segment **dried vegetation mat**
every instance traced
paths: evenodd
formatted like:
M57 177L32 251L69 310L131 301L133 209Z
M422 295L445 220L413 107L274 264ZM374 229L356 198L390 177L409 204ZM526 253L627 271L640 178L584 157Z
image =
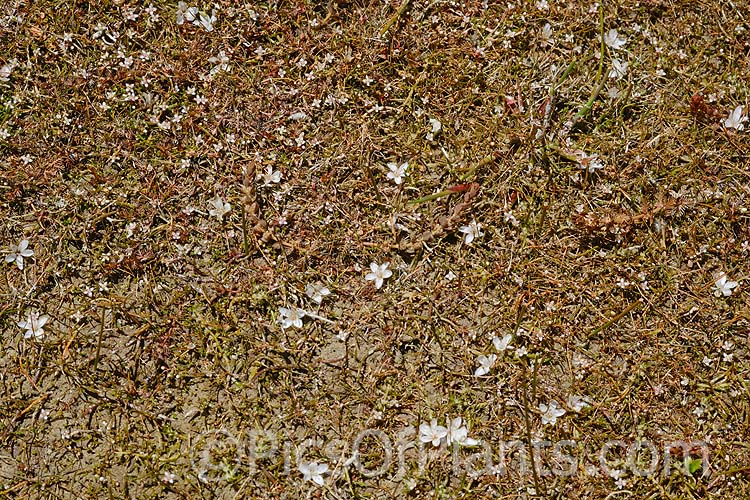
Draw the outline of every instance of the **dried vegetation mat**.
M749 498L749 386L750 124L750 9L746 2L644 0L639 2L308 1L188 3L7 0L0 5L0 313L0 498L289 498L672 498Z

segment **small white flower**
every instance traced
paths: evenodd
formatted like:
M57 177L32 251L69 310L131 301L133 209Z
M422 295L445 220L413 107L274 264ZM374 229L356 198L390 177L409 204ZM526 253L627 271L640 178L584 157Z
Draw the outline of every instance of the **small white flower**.
M278 183L281 181L282 175L280 171L274 171L271 166L266 166L266 174L260 174L259 176L264 182L263 186L265 187L269 186L273 183Z
M329 289L323 285L319 283L312 284L306 284L306 293L308 297L316 303L321 304L324 297L331 294Z
M9 81L9 78L13 69L13 66L7 64L0 67L0 81Z
M734 288L738 287L738 283L734 281L728 281L726 276L723 272L715 282L715 284L712 289L716 297L720 297L722 296L727 297L731 295Z
M496 336L492 340L493 345L498 352L502 352L506 350L513 349L510 345L513 338L512 334L506 334L501 338Z
M26 239L22 239L18 245L10 245L10 253L6 255L5 259L6 263L15 263L19 270L23 270L24 266L23 257L30 257L34 255L34 252L28 248L29 241Z
M306 315L306 311L298 308L288 308L280 307L279 312L281 317L279 321L283 330L291 326L295 326L297 328L301 328L303 325L303 319Z
M606 45L615 50L621 49L627 43L627 39L623 37L619 36L617 29L610 29L604 37L604 41Z
M567 398L567 406L572 410L578 413L585 407L590 406L587 398L576 395L572 395Z
M549 405L539 404L539 409L542 414L542 425L555 425L557 418L562 416L567 412L559 406L556 400L552 400Z
M398 167L398 164L394 162L391 162L387 164L390 171L387 174L387 178L393 180L399 186L402 182L402 178L408 175L406 171L408 167L408 163L404 163Z
M553 41L553 34L550 23L546 23L543 28L541 33L543 40L547 43L552 43Z
M198 20L192 22L197 26L202 26L207 32L212 32L214 28L213 25L216 20L215 9L213 9L210 15L206 13L201 12Z
M44 335L44 326L49 320L49 316L45 315L40 316L38 312L30 312L26 321L22 321L17 323L19 327L26 330L24 334L24 339L31 339L29 338L41 339Z
M162 477L162 482L169 484L174 484L175 479L175 475L169 471L165 471Z
M306 481L311 481L320 486L324 485L324 480L322 475L328 471L328 464L319 464L315 461L310 462L300 462L298 465L298 469L303 475L303 479Z
M422 443L432 443L432 445L436 447L440 445L441 440L447 436L448 432L447 428L438 424L436 419L432 419L430 425L423 423L419 426L420 436L419 438Z
M589 155L582 152L577 155L580 168L586 170L590 173L594 173L597 169L601 169L605 166L596 154Z
M430 118L429 120L431 127L431 133L434 135L438 133L442 130L442 124L438 119L434 118Z
M451 420L448 420L446 439L448 443L455 443L464 446L476 446L480 441L468 437L468 428L465 426L461 417L457 417Z
M212 216L217 218L221 221L223 221L223 217L231 210L231 205L228 203L223 201L223 200L218 194L208 203L214 208L210 208L209 213Z
M366 275L365 278L368 281L374 281L376 289L380 289L383 284L384 280L392 276L392 271L388 269L389 263L387 262L383 264L379 265L373 261L370 265L371 272Z
M427 133L425 137L429 141L433 141L436 136L442 131L442 124L439 120L434 118L429 118L429 122L431 126L431 132Z
M483 225L473 220L469 225L460 227L459 231L465 235L464 240L466 244L471 244L475 239L480 237L485 234L481 231Z
M748 117L743 115L743 106L737 106L729 115L723 122L724 128L733 128L741 132L744 128L743 122L747 121Z
M623 62L618 59L613 59L612 62L613 66L609 73L609 78L613 78L618 80L622 78L622 77L626 75L628 66L628 62Z
M479 365L474 372L474 376L483 376L489 373L497 358L496 354L490 354L490 356L480 355L476 358L476 363Z
M525 346L521 346L515 350L515 355L517 358L521 358L527 355L528 354L528 350Z
M178 6L176 14L176 21L178 25L182 25L185 21L190 22L194 22L194 21L198 15L198 11L197 7L188 7L185 2L178 2Z
M12 59L6 64L0 67L0 81L8 81L12 72L18 63L17 59Z

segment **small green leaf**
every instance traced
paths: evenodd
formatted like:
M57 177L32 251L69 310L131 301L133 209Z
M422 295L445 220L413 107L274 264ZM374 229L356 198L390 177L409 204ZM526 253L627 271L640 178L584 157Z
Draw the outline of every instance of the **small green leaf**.
M702 459L688 459L688 463L687 464L689 473L692 475L697 471L702 468Z

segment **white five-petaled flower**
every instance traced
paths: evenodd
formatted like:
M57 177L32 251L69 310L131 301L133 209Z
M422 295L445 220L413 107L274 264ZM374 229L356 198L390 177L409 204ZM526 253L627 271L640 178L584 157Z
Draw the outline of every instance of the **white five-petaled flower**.
M189 7L185 2L179 1L176 16L176 21L178 25L182 25L185 21L190 22L194 22L198 16L198 11L197 7Z
M402 182L402 178L408 175L406 171L408 167L407 161L399 166L396 162L391 162L387 164L390 171L387 174L387 178L393 180L399 186Z
M622 48L627 42L626 38L619 36L617 29L610 29L604 37L604 41L606 45L613 49L618 50Z
M283 329L289 328L290 326L294 326L297 328L301 328L303 325L303 319L307 313L303 310L295 307L289 308L280 307L279 309L280 317L279 321Z
M509 333L504 335L500 338L496 336L492 340L493 345L498 352L502 352L506 350L513 349L510 345L513 338L512 334Z
M609 78L613 78L618 80L622 78L622 77L626 75L628 66L628 62L624 62L617 59L612 59L612 68L608 74Z
M329 289L320 283L315 283L311 284L306 284L306 293L308 297L316 303L321 304L324 297L331 294Z
M734 288L738 287L738 283L734 281L728 281L726 276L723 272L715 282L715 284L712 289L716 297L720 297L722 296L727 297L731 295Z
M373 261L370 265L371 272L366 275L365 278L368 281L374 281L376 289L380 289L383 284L384 280L392 276L392 271L388 269L389 263L387 262L383 264L379 265Z
M457 417L451 420L448 420L447 425L448 423L446 439L449 444L454 443L464 446L476 446L480 441L468 437L468 429L466 425L464 425L462 417Z
M483 376L489 373L497 358L496 354L490 354L490 356L480 355L476 358L476 363L479 365L474 372L474 376Z
M744 128L743 122L747 121L748 117L743 115L743 106L740 105L735 108L723 122L724 128L733 128L741 132Z
M175 480L175 475L172 473L168 471L164 471L162 478L162 482L169 484L174 484Z
M10 249L10 253L6 255L5 259L6 263L10 263L15 262L15 263L19 270L23 270L24 265L23 260L24 257L30 257L34 255L34 252L28 248L29 241L26 239L22 239L18 245L11 245Z
M216 20L216 16L215 9L214 8L209 16L207 13L201 12L199 15L199 20L193 21L196 26L202 26L207 32L212 32L214 28L213 25Z
M264 183L263 186L269 186L273 183L278 183L281 181L282 175L280 171L274 171L270 165L266 167L266 174L259 174L258 178L262 179Z
M311 481L321 486L325 483L322 475L328 471L328 464L319 464L315 461L310 462L300 462L298 465L298 469L303 475L303 479L307 481Z
M552 400L549 405L539 404L539 409L542 414L542 425L555 425L557 418L562 416L567 412L559 406L556 400Z
M596 154L589 155L585 153L581 153L577 155L580 168L588 171L588 173L594 173L597 169L601 169L605 166Z
M207 60L214 65L209 72L211 76L217 75L220 71L231 72L230 58L223 49L221 50L217 56L212 56Z
M22 321L17 323L19 327L26 330L24 334L24 339L34 338L37 339L41 339L44 334L44 325L49 321L49 316L45 315L40 315L36 312L30 312L26 321Z
M209 211L209 215L216 217L221 221L223 221L223 216L228 213L231 209L231 205L228 203L223 201L223 200L218 194L208 203L213 207Z
M437 419L432 419L430 424L422 423L419 427L420 434L419 438L422 443L432 443L432 445L436 447L440 445L442 439L448 435L448 429L445 427L438 424Z
M466 244L471 244L475 239L480 237L485 234L481 231L482 227L482 224L472 220L469 225L460 227L459 229L461 233L464 233L464 240Z

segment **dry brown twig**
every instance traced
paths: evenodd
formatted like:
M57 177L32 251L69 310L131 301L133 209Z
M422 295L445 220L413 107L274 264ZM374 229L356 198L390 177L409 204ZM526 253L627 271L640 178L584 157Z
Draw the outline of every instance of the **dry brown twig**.
M471 183L466 185L463 198L451 211L448 215L439 217L433 227L410 239L395 246L397 248L408 253L415 253L421 249L425 244L442 237L455 230L457 226L464 214L470 207L474 198L479 194L479 183Z
M256 181L257 163L254 159L248 166L243 167L244 173L243 184L241 189L242 193L241 199L242 203L243 229L244 246L245 254L249 252L247 237L248 233L247 229L247 225L251 226L251 230L256 247L261 243L266 243L273 238L273 232L263 218L258 199Z

